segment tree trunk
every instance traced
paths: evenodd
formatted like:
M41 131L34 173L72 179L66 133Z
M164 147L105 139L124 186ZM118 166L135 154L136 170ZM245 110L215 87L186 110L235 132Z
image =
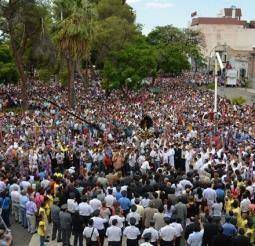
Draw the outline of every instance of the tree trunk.
M198 66L196 60L195 63L195 70L193 75L193 79L195 79L196 74L198 70Z
M68 77L68 100L69 108L74 108L74 65L71 58L68 58L67 61Z
M88 61L86 58L85 67L85 79L87 86L89 84L89 80L88 69Z
M80 68L80 61L77 61L76 68L79 75L82 81L84 88L86 87L86 79L84 77Z
M19 51L16 46L15 42L13 39L12 35L10 33L10 39L13 53L16 66L17 66L21 82L21 93L22 105L23 109L27 109L28 104L27 103L27 78L24 70L24 66L22 58Z

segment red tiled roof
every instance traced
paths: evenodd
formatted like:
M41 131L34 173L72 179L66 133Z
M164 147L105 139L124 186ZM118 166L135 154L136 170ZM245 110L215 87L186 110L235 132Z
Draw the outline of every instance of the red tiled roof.
M236 18L216 18L202 17L198 17L200 18L196 18L192 19L191 27L192 26L193 26L201 24L216 24L233 25L242 25L242 27L245 23L245 21L241 21Z
M224 10L225 16L232 17L232 10L234 9L230 8L225 8ZM235 17L241 17L242 16L242 12L240 8L237 8L236 11Z

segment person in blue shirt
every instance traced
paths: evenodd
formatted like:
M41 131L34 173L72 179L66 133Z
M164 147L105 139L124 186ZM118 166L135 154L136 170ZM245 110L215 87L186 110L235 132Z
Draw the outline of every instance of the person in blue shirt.
M128 213L131 206L131 202L129 198L127 198L127 192L125 191L120 192L122 193L122 196L118 201L124 213L124 215L128 215L126 214Z
M225 194L224 190L222 189L222 185L218 185L217 190L216 188L216 192L217 198L219 198L221 202L224 202Z
M10 227L10 221L9 216L10 218L10 208L11 200L8 194L8 191L3 191L0 196L0 207L2 211L2 215L1 213L2 218L5 223L7 227Z
M236 235L237 231L234 225L230 223L231 219L231 217L227 216L225 220L225 222L222 227L223 227L223 234L228 237L232 237Z
M117 201L122 197L121 191L120 193L121 187L119 186L117 186L116 189L115 197Z
M21 192L20 203L20 211L21 219L21 223L24 228L27 228L27 224L26 211L26 204L29 200L27 196L25 191L24 190Z

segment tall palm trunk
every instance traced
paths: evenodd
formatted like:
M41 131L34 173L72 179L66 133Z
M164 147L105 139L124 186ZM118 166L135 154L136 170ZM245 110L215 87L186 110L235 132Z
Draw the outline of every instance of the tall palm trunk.
M81 66L80 63L82 63L78 60L76 63L76 69L81 80L85 89L86 85L86 79L85 79L83 74L81 70Z
M70 108L74 108L74 64L71 58L68 58L67 61L68 77L68 103Z

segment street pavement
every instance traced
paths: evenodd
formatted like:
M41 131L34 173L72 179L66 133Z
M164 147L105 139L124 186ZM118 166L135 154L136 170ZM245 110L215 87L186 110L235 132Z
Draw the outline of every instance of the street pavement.
M219 86L218 89L218 95L223 96L224 98L224 96L231 100L236 97L240 97L240 96L246 99L246 103L252 105L254 102L255 104L255 89L246 88L234 87L223 87Z
M27 232L27 230L22 227L19 223L14 222L14 220L12 216L11 218L11 227L10 227L13 238L13 246L28 246L30 242L32 236L31 234ZM35 244L32 246L36 246L40 244Z

